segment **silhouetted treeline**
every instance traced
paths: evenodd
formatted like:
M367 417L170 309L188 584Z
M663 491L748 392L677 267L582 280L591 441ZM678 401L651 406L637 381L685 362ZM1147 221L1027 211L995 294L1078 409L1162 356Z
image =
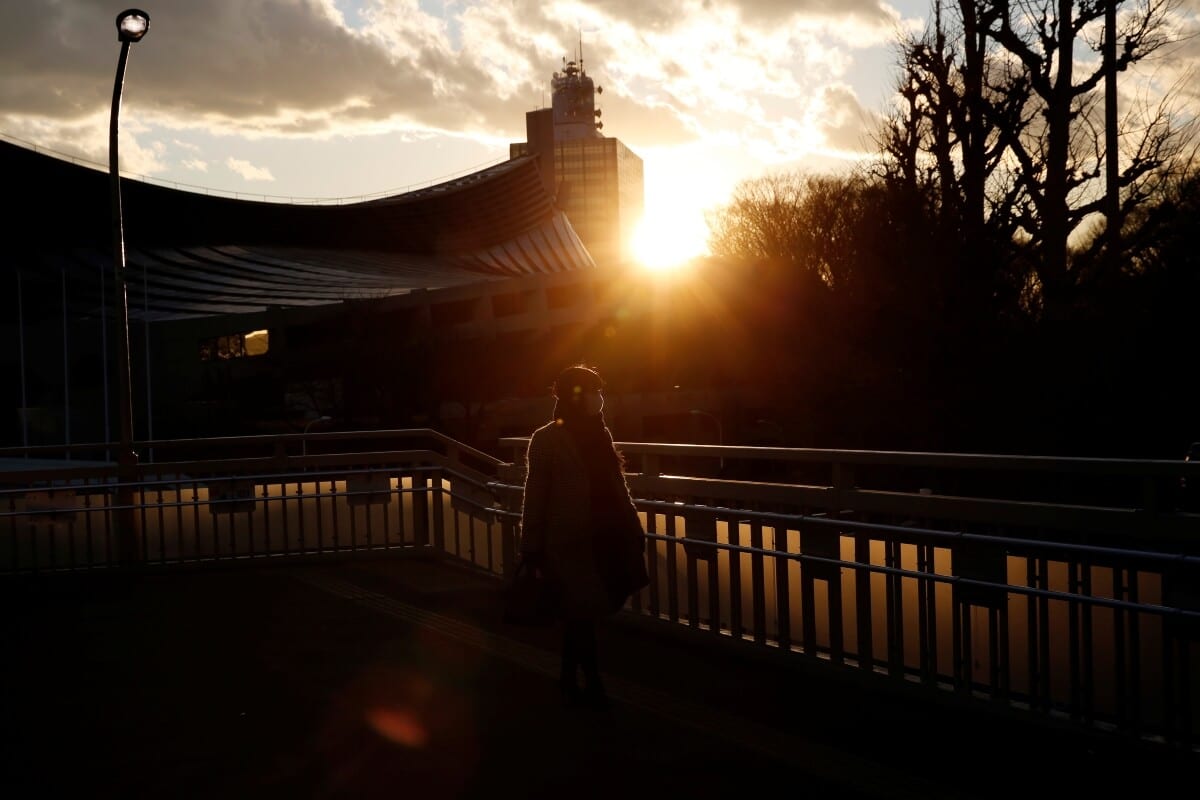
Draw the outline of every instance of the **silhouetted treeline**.
M1009 452L1181 457L1189 442L1200 439L1200 405L1189 386L1200 345L1194 314L1200 294L1200 171L1172 179L1128 217L1123 235L1126 254L1120 265L1074 288L1069 310L1045 314L1028 267L1039 259L1035 247L997 231L967 258L960 232L941 215L935 198L882 176L862 173L850 176L774 175L741 185L728 205L713 218L712 250L731 275L724 283L732 305L755 320L767 359L756 372L775 377L779 398L792 397L794 415L811 420L805 444L850 447L969 450ZM772 313L753 313L756 301L768 303Z

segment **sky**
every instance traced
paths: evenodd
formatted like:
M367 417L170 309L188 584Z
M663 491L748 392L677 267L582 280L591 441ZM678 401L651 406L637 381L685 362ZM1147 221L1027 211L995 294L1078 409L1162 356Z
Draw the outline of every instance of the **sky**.
M550 105L550 75L582 47L586 71L604 91L598 98L606 135L619 138L644 160L646 228L680 258L704 252L704 211L724 201L738 181L785 168L835 172L871 153L873 127L894 93L897 36L923 28L932 0L281 0L143 0L151 18L149 34L131 48L120 111L120 156L122 172L195 190L273 200L350 199L381 196L437 182L507 159L509 143L524 140L524 112ZM0 3L0 136L107 167L110 102L119 48L114 21L122 6L90 0L35 0L35 4ZM1200 0L1182 0L1184 7L1200 12Z

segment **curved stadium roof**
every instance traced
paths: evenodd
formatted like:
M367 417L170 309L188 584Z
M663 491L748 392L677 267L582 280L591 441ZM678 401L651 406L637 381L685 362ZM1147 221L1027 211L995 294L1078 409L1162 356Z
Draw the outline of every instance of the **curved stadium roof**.
M254 201L202 194L121 178L130 317L156 320L259 311L269 306L302 306L386 296L522 275L593 268L594 262L565 216L545 190L535 157L526 155L432 187L379 199L341 205L303 205ZM63 314L64 301L72 317L99 315L112 303L112 224L108 173L0 140L0 167L13 201L3 213L5 290L15 291L14 273L20 277L22 312L27 318Z

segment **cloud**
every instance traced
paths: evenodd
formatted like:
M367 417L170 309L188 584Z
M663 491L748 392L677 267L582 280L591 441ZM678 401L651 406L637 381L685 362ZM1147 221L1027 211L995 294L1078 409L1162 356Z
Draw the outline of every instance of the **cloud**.
M325 3L302 0L163 0L155 4L148 37L131 47L124 94L125 107L161 120L170 118L231 130L288 133L333 130L348 122L406 117L433 125L459 123L465 112L477 121L488 116L491 81L470 59L456 58L447 50L432 19L422 13L405 13L399 26L366 36L343 26ZM108 108L118 49L110 6L89 0L44 7L45 25L31 27L22 20L27 11L4 3L0 16L0 114L36 115L68 122ZM460 91L439 97L442 85ZM475 96L462 96L469 85ZM471 114L470 104L483 110Z
M146 142L136 135L140 126L132 126L132 130L123 130L119 145L119 154L120 168L122 172L142 176L150 176L158 174L167 169L167 149L163 143L154 141Z
M640 29L660 32L672 30L683 19L732 11L745 23L761 28L773 27L799 19L826 22L850 22L870 26L891 24L896 15L890 6L878 0L659 0L653 3L642 0L588 0L587 1L554 4L559 13L569 19L592 15L630 24Z
M737 4L746 18L753 22L776 24L798 17L826 22L851 23L866 27L889 26L897 16L890 6L878 0L741 0Z
M124 105L162 124L196 125L248 134L312 135L372 123L460 131L520 132L521 123L511 110L514 98L533 102L548 89L548 72L575 49L581 19L600 32L584 36L590 64L612 66L630 59L640 63L643 81L665 76L670 106L727 101L730 93L749 92L785 78L780 48L755 49L779 34L737 27L741 15L756 21L828 18L884 19L884 7L868 0L728 3L675 0L654 4L616 0L547 4L526 0L494 0L451 7L452 22L424 13L416 0L368 0L352 29L330 0L163 0L155 4L149 35L130 49ZM40 26L27 26L20 5L3 4L0 22L0 114L38 116L68 124L108 108L117 48L110 5L94 0L46 4ZM663 98L631 95L624 102L661 109Z
M823 134L826 149L844 153L863 154L871 148L870 136L879 123L879 115L864 108L860 103L850 87L838 84L826 87L814 103L812 110L816 128Z
M827 88L842 85L856 49L882 41L893 32L899 13L879 0L466 0L446 3L436 16L419 0L362 0L353 5L335 0L157 0L146 39L131 47L122 106L122 160L145 169L160 168L169 153L191 170L222 162L229 153L209 154L182 145L198 136L311 140L399 132L417 136L445 132L489 143L524 139L524 111L550 103L550 74L583 43L588 71L605 90L598 99L606 132L634 148L679 145L710 136L723 141L757 141L764 152L822 139L805 126L819 125L830 146L844 146L854 134L854 111ZM117 53L112 6L95 0L59 0L39 9L44 23L31 29L19 4L0 4L0 131L60 145L102 161ZM149 129L163 144L126 147L126 137ZM235 171L248 180L268 180L270 174L246 163ZM814 118L808 110L823 101L829 118Z
M602 113L601 120L605 126L603 131L627 142L636 142L639 147L653 147L683 143L697 138L698 132L689 124L689 120L670 106L638 101L626 96L604 94L605 101L598 104Z
M225 166L231 171L239 175L244 179L248 181L257 181L272 182L275 180L269 169L257 167L247 161L230 157L225 162Z
M763 30L740 26L738 10L726 5L707 14L694 14L678 20L669 32L642 29L610 19L587 47L589 64L600 64L605 77L599 80L611 92L602 96L603 104L613 106L612 122L617 122L616 106L622 108L621 126L609 128L628 142L645 142L649 145L680 144L699 137L767 130L797 116L824 84L840 79L850 64L849 57L814 31L798 24Z

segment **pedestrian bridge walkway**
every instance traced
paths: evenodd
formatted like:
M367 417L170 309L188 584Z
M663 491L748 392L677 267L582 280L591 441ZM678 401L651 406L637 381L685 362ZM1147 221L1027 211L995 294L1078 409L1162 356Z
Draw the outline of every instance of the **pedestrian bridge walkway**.
M8 656L3 659L4 795L10 798L427 798L568 797L724 798L766 792L821 798L1010 798L1014 796L1118 796L1118 790L1141 794L1194 778L1194 754L1016 718L997 709L971 707L901 685L880 685L831 666L803 664L623 612L600 633L602 667L614 701L607 711L563 708L558 699L554 631L515 629L498 622L499 581L441 559L405 558L98 574L25 576L3 582Z
M553 633L499 625L499 594L516 558L524 440L511 440L511 462L480 453L431 430L405 430L139 443L143 464L112 465L100 445L0 453L0 585L9 611L4 676L5 774L30 797L74 783L88 796L393 796L405 780L425 797L585 794L724 796L748 788L802 785L821 797L1003 797L1032 790L1138 790L1200 765L1200 513L1180 487L1200 485L1200 463L623 443L630 484L645 525L651 579L601 636L615 707L600 717L558 707Z

